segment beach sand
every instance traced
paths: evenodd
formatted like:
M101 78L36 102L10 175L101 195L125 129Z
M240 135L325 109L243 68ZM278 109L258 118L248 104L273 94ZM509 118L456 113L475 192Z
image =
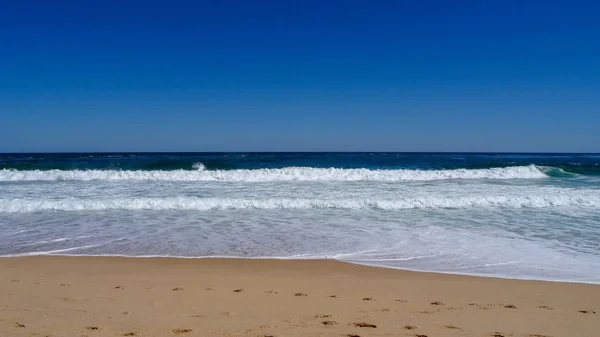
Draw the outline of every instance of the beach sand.
M214 259L125 258L94 257L23 257L0 259L0 336L50 336L54 337L85 336L427 336L509 336L600 337L600 285L594 285L512 280L413 272L360 266L333 261Z

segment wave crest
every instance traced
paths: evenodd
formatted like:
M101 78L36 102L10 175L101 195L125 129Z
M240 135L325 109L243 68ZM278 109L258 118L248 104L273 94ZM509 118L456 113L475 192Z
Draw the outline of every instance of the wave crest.
M549 177L541 169L534 165L483 169L424 170L410 170L406 169L392 170L351 169L331 168L292 167L276 169L234 170L206 170L201 162L196 164L194 170L152 171L120 170L47 170L24 171L5 169L0 171L0 181L54 181L58 180L77 181L104 180L143 180L166 181L220 181L245 182L298 181L380 181L384 182L419 181L462 179L537 179Z
M0 199L0 212L13 213L23 213L41 211L88 211L111 210L190 210L199 211L222 210L265 209L347 209L351 210L370 209L396 210L405 209L492 207L519 208L539 208L572 206L579 207L600 207L600 196L588 195L557 195L555 196L475 196L450 198L438 197L402 198L394 200L376 199L288 199L284 198L260 199L208 198L186 197L162 198L127 198L105 199L73 199L51 200L13 199Z
M206 169L205 165L201 162L197 162L192 165L192 168L197 170L202 171L206 170Z

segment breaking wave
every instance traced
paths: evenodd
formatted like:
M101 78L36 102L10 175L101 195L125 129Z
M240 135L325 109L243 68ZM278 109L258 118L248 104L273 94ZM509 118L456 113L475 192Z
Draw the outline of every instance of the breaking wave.
M378 209L386 210L440 208L497 207L510 208L540 208L572 206L579 207L600 207L600 195L578 194L576 195L529 196L492 196L444 197L402 198L394 200L372 199L307 199L303 198L295 199L246 199L181 197L159 198L73 199L54 200L24 199L0 199L0 212L15 213L23 213L41 211L88 211L111 210L193 210L198 211L221 210L266 209Z
M0 170L0 181L80 181L103 180L188 181L220 181L245 182L298 181L378 181L387 182L410 181L422 181L460 179L536 179L549 177L542 169L535 165L498 168L478 169L428 170L410 170L406 169L390 170L354 169L330 168L291 167L277 169L231 170L206 170L201 162L194 165L197 170L149 171L127 170L38 170L24 171L8 169Z

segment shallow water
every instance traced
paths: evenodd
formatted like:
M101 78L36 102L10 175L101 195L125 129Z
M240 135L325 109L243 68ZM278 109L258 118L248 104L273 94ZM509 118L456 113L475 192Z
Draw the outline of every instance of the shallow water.
M396 154L392 153L322 154L301 153L249 154L0 154L0 255L116 255L139 256L329 258L364 264L407 269L492 276L600 283L600 155L476 154Z

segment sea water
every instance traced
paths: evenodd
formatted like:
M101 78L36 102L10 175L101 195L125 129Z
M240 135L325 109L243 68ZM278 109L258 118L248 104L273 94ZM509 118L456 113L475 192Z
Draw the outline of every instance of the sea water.
M324 258L391 268L513 278L600 283L600 155L582 154L339 153L91 153L87 154L0 154L0 256L52 255L91 255L313 259Z

